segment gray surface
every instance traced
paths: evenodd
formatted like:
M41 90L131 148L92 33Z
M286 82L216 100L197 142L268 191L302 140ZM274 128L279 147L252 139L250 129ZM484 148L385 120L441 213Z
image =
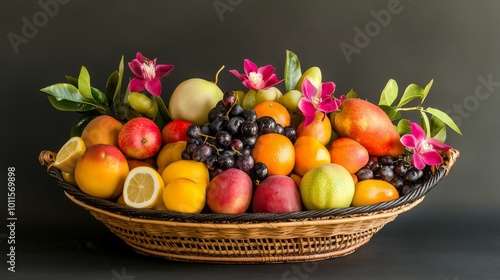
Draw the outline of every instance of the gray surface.
M374 30L369 43L359 47L359 54L352 54L350 64L339 47L340 43L355 44L355 26L362 29L375 23L373 14L386 9L390 1L220 1L68 1L43 22L42 8L37 1L11 1L2 4L0 15L1 52L0 83L3 97L2 108L3 146L2 170L16 166L17 274L8 274L5 265L6 229L0 230L2 256L0 270L3 279L117 279L113 272L123 268L137 279L179 279L196 278L217 279L281 279L291 265L231 266L175 263L140 257L133 253L82 209L68 201L37 161L38 153L44 149L56 150L67 140L70 125L77 115L54 110L39 89L50 84L62 82L66 74L76 76L82 64L89 69L93 84L102 89L109 73L115 70L122 54L130 61L138 50L150 57L158 57L160 62L174 64L176 69L163 80L165 100L178 83L190 77L200 77L211 80L221 65L242 71L243 58L250 58L260 65L271 63L278 68L277 73L282 76L285 49L289 49L298 54L304 68L315 65L322 68L325 81L335 81L337 96L353 88L362 96L374 102L388 79L395 78L402 89L411 82L424 86L430 79L435 79L427 104L450 112L460 126L463 136L450 132L447 143L461 151L461 156L450 174L428 195L425 202L386 227L355 254L341 259L319 262L317 268L303 279L500 279L500 236L497 173L500 90L500 22L498 1L402 1L386 26ZM22 35L24 17L30 21L38 14L39 26L16 54L8 36L10 32ZM219 84L225 90L242 88L240 82L226 71L221 74ZM212 3L229 3L238 4L219 16ZM493 84L476 92L482 78L493 80ZM95 250L80 248L82 243L98 246ZM4 202L7 189L2 187L0 193ZM6 209L1 209L0 218L5 221Z

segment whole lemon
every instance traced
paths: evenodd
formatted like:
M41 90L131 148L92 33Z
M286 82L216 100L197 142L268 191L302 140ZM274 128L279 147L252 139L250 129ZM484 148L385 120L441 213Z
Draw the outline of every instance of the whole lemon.
M198 183L186 178L177 178L167 183L163 191L163 200L165 207L167 210L185 213L199 213L204 209L206 198L206 186L202 183Z
M355 185L352 176L345 168L338 164L328 163L314 168L308 171L302 178L300 185L301 198L307 210L324 210L334 208L345 208L350 206L354 195Z
M197 183L201 183L207 187L208 187L210 180L209 174L208 170L206 166L203 162L199 162L192 160L180 160L174 162L170 164L165 168L161 174L165 185L169 184L173 180L178 178L182 178L189 179Z
M178 141L176 142L168 143L162 147L158 155L156 160L157 164L157 169L160 174L162 174L163 170L170 164L174 162L178 161L182 159L182 153L184 149L185 151L187 141Z

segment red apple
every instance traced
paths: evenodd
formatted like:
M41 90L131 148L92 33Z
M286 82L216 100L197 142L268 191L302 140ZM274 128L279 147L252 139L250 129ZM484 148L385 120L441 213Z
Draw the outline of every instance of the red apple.
M225 170L212 179L207 190L207 202L210 209L213 213L236 214L240 214L246 212L246 211L250 205L252 196L253 188L251 179L248 174L241 170L236 168L232 168Z
M164 145L170 143L180 141L185 141L189 140L189 138L186 133L188 127L194 123L188 121L177 119L179 120L174 120L165 125L162 130L162 135L163 143Z
M118 136L118 145L125 155L132 158L141 160L149 158L153 156L158 152L162 145L162 139L161 132L157 125L152 120L145 117L137 117L126 122L123 127Z
M284 213L300 211L302 210L302 204L299 190L292 178L284 175L272 175L263 180L257 187L254 193L252 211L255 213Z

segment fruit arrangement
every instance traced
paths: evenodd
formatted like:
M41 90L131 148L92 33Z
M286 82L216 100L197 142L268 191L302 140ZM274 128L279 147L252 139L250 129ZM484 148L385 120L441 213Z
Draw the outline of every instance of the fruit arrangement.
M55 109L79 113L68 140L56 153L53 166L61 171L63 179L91 196L115 202L126 207L196 214L201 213L239 214L246 213L283 213L374 205L404 196L431 176L433 168L442 164L445 153L453 148L445 144L447 127L460 134L460 130L450 117L438 109L422 106L434 81L423 87L411 83L399 97L397 82L391 79L386 83L377 104L364 99L352 90L338 98L334 96L335 86L334 82L323 82L320 68L313 66L303 72L297 55L287 50L285 57L284 77L280 80L272 65L260 67L248 59L244 59L244 74L230 70L245 88L226 90L219 89L217 74L214 82L198 78L188 78L175 88L166 104L161 97L162 85L160 80L174 69L173 65L157 64L157 59L149 59L140 53L128 65L135 77L122 89L125 69L123 57L117 70L110 75L103 92L91 85L89 72L83 66L78 77L66 76L67 82L55 84L42 89ZM410 110L420 113L420 124L401 116Z

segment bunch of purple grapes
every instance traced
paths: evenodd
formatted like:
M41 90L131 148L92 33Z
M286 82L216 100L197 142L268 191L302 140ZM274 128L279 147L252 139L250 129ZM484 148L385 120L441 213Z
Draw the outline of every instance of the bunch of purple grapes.
M370 160L366 166L357 171L356 175L359 181L371 179L380 179L390 183L397 189L400 195L404 195L411 191L416 185L426 179L425 170L420 170L416 168L403 156L395 158L388 156L380 157L375 160Z
M236 94L231 91L224 93L223 99L217 103L215 107L211 109L208 115L208 123L201 125L194 124L189 127L186 132L190 139L187 142L186 148L182 153L182 158L205 163L212 177L229 168L237 168L248 173L254 182L264 180L268 175L268 170L266 165L261 162L255 162L251 154L252 149L260 135L271 133L279 133L288 137L291 141L295 141L296 136L296 132L293 126L284 127L276 123L274 119L270 117L265 117L257 118L256 112L252 109L245 109L237 103Z

